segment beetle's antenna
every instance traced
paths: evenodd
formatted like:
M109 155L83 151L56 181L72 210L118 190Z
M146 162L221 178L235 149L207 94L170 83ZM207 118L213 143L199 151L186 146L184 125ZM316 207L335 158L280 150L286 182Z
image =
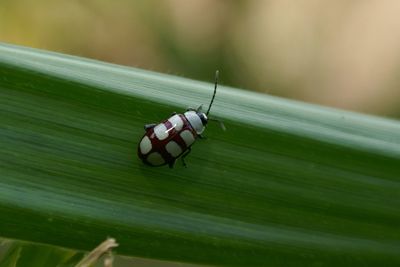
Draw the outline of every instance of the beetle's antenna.
M215 82L214 91L210 104L206 113L207 117L209 113L215 97L218 83L219 70L217 70L215 74Z

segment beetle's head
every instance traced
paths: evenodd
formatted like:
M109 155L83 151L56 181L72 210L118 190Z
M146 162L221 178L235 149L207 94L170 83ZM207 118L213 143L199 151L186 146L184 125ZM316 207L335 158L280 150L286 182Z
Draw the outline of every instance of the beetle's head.
M197 112L197 114L200 118L203 125L204 126L206 126L208 121L208 119L205 113L201 112Z
M184 115L189 122L190 124L195 130L197 134L202 134L205 129L208 119L205 113L193 111L188 111L184 113Z

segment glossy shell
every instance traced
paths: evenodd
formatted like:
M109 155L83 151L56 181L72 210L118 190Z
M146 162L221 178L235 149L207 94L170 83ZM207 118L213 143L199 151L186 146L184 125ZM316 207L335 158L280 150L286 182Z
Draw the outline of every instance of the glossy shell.
M153 166L161 166L167 164L171 164L179 157L193 144L197 137L197 133L193 128L183 114L176 114L152 128L148 129L140 141L138 149L138 155L144 163Z

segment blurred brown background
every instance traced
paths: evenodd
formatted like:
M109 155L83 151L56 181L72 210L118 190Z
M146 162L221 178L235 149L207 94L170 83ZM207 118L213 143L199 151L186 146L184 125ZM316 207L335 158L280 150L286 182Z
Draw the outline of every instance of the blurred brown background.
M400 1L392 0L355 1L289 0L252 1L204 0L121 0L117 1L99 0L35 0L0 0L0 41L56 51L203 80L212 81L215 69L221 69L221 80L223 84L335 107L400 118L400 79L398 73L400 66Z

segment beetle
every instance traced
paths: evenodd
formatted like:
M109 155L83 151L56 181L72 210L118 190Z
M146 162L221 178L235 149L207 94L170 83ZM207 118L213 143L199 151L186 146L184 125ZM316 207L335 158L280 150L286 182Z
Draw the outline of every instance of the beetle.
M203 138L202 134L204 131L208 121L208 116L216 94L219 73L217 69L215 76L214 92L206 114L201 111L202 105L198 109L189 108L182 114L178 114L175 112L167 119L158 124L146 124L144 127L145 133L139 143L138 150L138 156L146 165L155 166L162 166L168 164L171 169L179 157L182 157L182 164L186 167L185 159L191 151L191 147L198 138ZM224 130L224 125L220 121L213 119L214 121L218 121Z

